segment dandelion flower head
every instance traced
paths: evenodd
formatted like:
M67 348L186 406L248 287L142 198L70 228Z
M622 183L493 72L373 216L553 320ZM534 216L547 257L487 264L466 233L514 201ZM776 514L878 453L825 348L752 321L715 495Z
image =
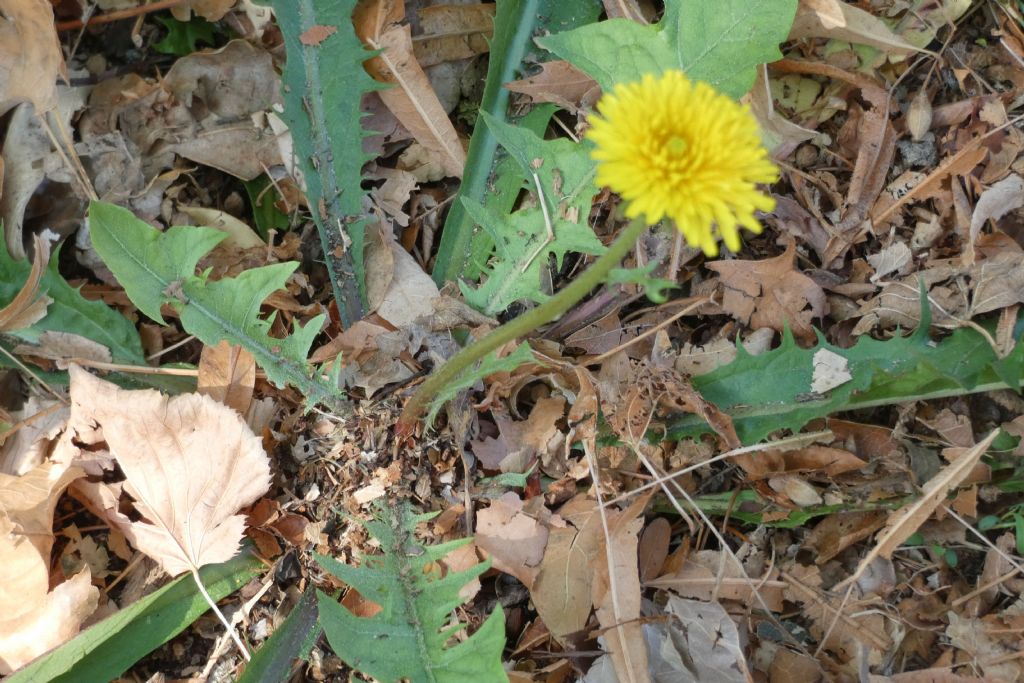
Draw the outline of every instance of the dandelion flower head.
M715 257L720 239L732 252L740 249L740 226L756 234L762 231L754 211L773 211L775 201L758 189L757 185L777 181L778 173L761 142L758 124L748 109L703 82L692 82L679 70L669 70L659 76L645 75L641 81L617 85L612 92L604 95L597 105L598 114L591 116L587 138L596 145L592 156L598 163L596 181L611 188L627 201L626 215L653 224L665 217L672 219L689 244Z

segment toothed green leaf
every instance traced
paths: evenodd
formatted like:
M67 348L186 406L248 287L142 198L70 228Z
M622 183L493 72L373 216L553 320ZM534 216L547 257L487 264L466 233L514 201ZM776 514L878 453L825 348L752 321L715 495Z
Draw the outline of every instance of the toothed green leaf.
M319 593L320 619L330 645L346 664L384 683L395 683L402 679L415 683L471 683L508 681L500 660L504 644L504 618L500 607L496 608L471 637L459 639L453 638L466 628L465 624L452 620L452 615L464 602L459 593L462 588L489 568L489 561L463 571L442 573L436 562L470 540L465 539L429 546L420 545L415 536L416 525L433 518L435 514L415 515L406 504L391 507L379 506L376 519L362 523L381 546L382 555L364 556L358 568L343 564L330 557L315 555L323 568L354 588L366 599L380 605L381 611L372 617L358 617L325 593Z
M999 360L987 339L976 330L962 327L940 341L933 341L927 332L931 317L925 306L919 328L914 334L880 341L863 335L853 347L845 349L831 345L820 336L818 345L802 350L787 331L779 348L753 357L739 344L735 361L691 380L694 387L708 400L731 416L742 443L756 443L778 429L799 430L811 420L839 411L1010 387L1018 392L1024 382L1024 345L1019 340L1011 355ZM819 394L812 391L816 353L826 350L845 359L851 380ZM711 430L696 416L686 416L671 424L670 439L693 437ZM1024 337L1024 319L1014 329L1018 340Z
M323 324L324 316L318 316L283 339L269 337L271 322L258 317L261 303L271 293L282 288L298 264L284 263L247 270L237 277L212 282L194 273L197 262L222 239L223 233L210 228L176 226L162 233L138 219L128 210L111 204L92 202L89 211L91 236L96 250L135 304L148 316L163 323L159 308L166 303L178 311L183 327L207 345L214 345L223 340L245 347L275 385L292 384L303 392L308 404L322 403L332 405L338 402L338 392L322 379L311 373L306 362L310 346Z
M550 297L544 291L542 277L548 271L549 257L554 256L556 267L560 267L566 253L573 252L591 254L603 253L604 247L587 224L590 208L594 168L588 157L588 148L564 139L547 141L527 130L500 121L481 111L481 117L491 129L495 138L519 165L536 202L510 214L505 214L468 198L463 198L463 205L468 214L491 235L495 244L495 255L483 270L486 280L475 289L460 281L460 286L468 303L489 315L494 315L520 300L543 302Z

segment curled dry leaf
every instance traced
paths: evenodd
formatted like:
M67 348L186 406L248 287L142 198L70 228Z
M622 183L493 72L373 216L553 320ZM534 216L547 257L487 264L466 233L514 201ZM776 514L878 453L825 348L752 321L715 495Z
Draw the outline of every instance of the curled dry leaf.
M796 245L791 242L785 253L777 257L753 261L739 260L713 262L707 266L720 274L723 289L722 308L731 315L754 328L769 327L781 333L787 325L799 339L809 342L814 339L813 319L822 317L826 312L825 293L819 285L795 268Z
M39 292L40 283L49 258L49 243L36 235L34 238L35 250L32 267L25 283L8 305L0 309L0 332L10 332L26 328L43 318L46 314L48 306L53 300Z
M81 442L84 447L104 442L124 473L123 491L128 494L141 518L134 521L118 509L118 494L113 487L95 491L92 501L104 507L100 512L121 529L136 548L155 559L166 572L173 576L213 563L226 561L238 552L246 518L236 512L252 503L270 487L269 463L260 441L236 412L201 394L186 394L169 398L153 390L127 391L97 378L73 365L70 371L72 414L65 440L80 439L96 424L103 433L92 432L93 443Z
M367 46L382 53L365 63L367 70L376 80L397 86L378 92L382 101L423 146L437 155L447 175L461 177L465 163L465 153L455 130L414 53L410 26L399 23L405 15L404 0L372 0L358 6L353 16L357 33Z
M20 0L16 2L5 2L0 20L0 114L6 113L11 107L21 102L31 102L39 114L57 107L56 85L58 76L66 77L66 68L54 23L52 5L46 0Z
M100 593L91 583L91 576L87 569L50 590L49 566L53 539L53 515L58 500L66 487L84 473L78 468L46 462L21 476L0 474L0 674L7 674L75 635L83 621L95 611Z
M875 47L889 54L897 55L920 50L896 34L881 20L864 10L840 0L801 0L789 35L789 39L823 37Z

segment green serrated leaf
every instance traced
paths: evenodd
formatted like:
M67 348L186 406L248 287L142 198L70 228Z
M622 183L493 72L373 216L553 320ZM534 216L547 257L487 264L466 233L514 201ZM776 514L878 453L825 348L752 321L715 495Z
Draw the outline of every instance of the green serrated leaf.
M735 361L709 373L692 378L692 384L701 395L731 416L741 441L746 444L757 442L778 429L799 430L809 421L835 412L922 399L971 393L1009 386L995 367L999 360L985 337L973 328L961 328L937 343L927 333L931 317L925 307L920 326L914 334L884 341L862 336L852 348L844 349L830 345L822 337L816 347L801 349L787 331L779 348L753 357L739 344ZM815 353L825 350L845 359L852 379L822 394L812 392ZM672 439L692 437L708 432L707 425L694 416L686 416L672 423L669 435ZM1005 361L1010 364L1020 363L1024 353L1024 344L1019 343ZM1017 374L1012 388L1020 390L1024 376ZM1020 321L1015 332L1018 339L1024 331L1024 321Z
M382 87L366 73L362 63L373 55L365 49L355 33L351 18L357 0L272 0L275 16L283 35L288 58L282 76L283 117L291 131L298 164L305 178L307 196L319 232L343 325L347 327L362 317L365 289L363 262L365 220L362 205L361 168L370 157L362 151L362 140L370 134L359 123L364 115L360 108L363 95ZM314 45L301 38L316 27L333 29L331 33ZM346 247L344 235L352 242Z
M523 177L499 166L502 158L498 153L498 144L490 128L478 120L470 141L464 178L444 226L432 276L439 285L462 278L476 279L492 248L489 235L474 231L474 222L461 204L464 198L507 213L512 208L501 195L511 186L513 202ZM540 62L548 53L537 49L533 36L564 31L596 21L602 8L600 0L498 0L487 75L480 110L501 121L505 120L510 94L503 84L515 79L524 62ZM517 120L515 124L541 134L550 116L550 108L547 112Z
M434 514L414 515L408 505L400 504L390 508L380 505L376 518L363 524L380 545L383 555L364 556L360 567L347 566L329 557L316 555L317 562L325 569L357 590L365 598L381 606L381 611L371 618L357 617L327 594L318 593L321 622L330 645L346 664L384 683L397 683L401 678L414 683L471 683L508 681L500 660L504 644L504 618L499 606L471 637L452 644L453 638L467 626L452 619L452 612L464 602L459 593L462 587L488 569L491 563L485 562L463 571L441 574L436 562L470 540L464 539L425 547L415 539L416 524L434 518Z
M538 39L538 44L590 74L607 92L617 83L636 81L648 73L657 75L668 69L681 69L692 79L706 82L737 100L749 90L755 79L757 65L782 58L778 45L785 41L795 15L798 0L668 0L663 20L653 25L642 25L626 19L614 19Z
M258 317L261 302L272 292L282 288L297 264L283 263L247 270L237 277L210 282L194 273L197 262L224 237L223 233L214 229L176 226L162 233L138 219L129 210L110 204L92 201L89 211L90 229L94 247L136 306L148 316L163 323L159 308L166 303L176 309L186 330L210 346L224 340L243 346L252 354L271 382L280 387L290 383L302 391L309 404L322 403L332 406L338 402L338 391L309 371L306 360L311 344L323 324L324 316L318 316L284 339L269 337L271 323Z
M562 139L546 141L529 131L500 121L481 111L481 117L492 130L495 138L517 163L537 201L536 205L523 208L509 215L502 214L492 208L464 197L463 204L469 216L490 234L495 244L495 258L483 270L486 280L475 290L462 281L460 286L468 303L489 315L493 315L524 299L540 303L550 298L543 290L542 275L547 269L549 256L554 256L559 268L567 252L599 254L605 250L587 223L589 212L594 169L587 146Z
M182 631L210 608L207 601L200 593L192 576L187 574L90 627L58 648L40 657L5 679L5 683L73 683L114 680L123 674L131 665ZM261 572L265 566L246 550L228 562L203 567L199 570L204 587L215 602L236 591Z

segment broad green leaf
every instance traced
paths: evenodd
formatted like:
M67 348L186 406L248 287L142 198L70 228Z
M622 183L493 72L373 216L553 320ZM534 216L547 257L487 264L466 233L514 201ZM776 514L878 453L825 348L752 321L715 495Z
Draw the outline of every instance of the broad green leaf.
M624 19L614 19L537 39L539 44L589 74L608 92L616 83L635 81L648 73L656 75L668 69L682 69L691 79L707 82L726 94L737 99L749 90L756 78L756 66L782 58L778 46L786 39L796 11L798 0L667 0L665 13L659 24L643 25Z
M365 296L363 261L365 221L362 203L361 168L370 157L362 151L362 140L370 134L361 127L362 112L360 108L363 94L382 88L364 71L363 62L374 55L365 50L355 33L351 18L357 0L273 0L272 5L285 42L287 60L282 76L283 117L291 132L298 164L303 174L312 215L318 229L343 324L347 327L362 317L362 300ZM318 27L325 35L321 40L304 40ZM346 247L345 235L352 243Z
M253 655L237 683L270 683L275 681L286 683L291 679L293 666L296 660L307 659L322 630L318 622L318 615L316 593L312 588L307 588L301 599L292 609L285 620L262 646Z
M753 357L739 345L735 361L709 373L692 378L692 384L701 395L731 416L741 441L746 444L757 442L778 429L798 431L809 421L835 412L937 397L957 395L1008 387L1019 391L1024 381L1022 373L1007 377L996 368L1001 361L1005 367L1019 367L1024 357L1024 344L1018 343L1010 356L1000 361L984 336L972 328L960 328L938 343L929 337L930 314L925 307L920 326L914 334L885 341L862 336L853 347L846 349L833 346L822 338L816 347L802 350L787 331L780 347ZM824 349L846 359L851 380L822 394L814 394L811 389L816 353ZM671 424L669 439L693 437L708 431L707 425L694 416L686 416ZM1015 336L1020 340L1024 335L1024 319L1016 323Z
M550 297L543 290L542 275L547 272L550 255L555 257L556 266L560 268L566 252L601 254L605 249L587 223L590 208L594 168L585 145L562 139L546 141L529 131L499 121L481 111L481 116L528 180L527 187L537 199L536 203L505 216L492 208L465 198L464 207L473 220L491 234L495 244L495 256L483 270L486 280L476 289L459 282L468 303L489 315L493 315L524 299L540 303Z
M471 137L463 182L447 216L435 261L433 276L438 285L464 278L475 280L492 247L488 233L474 231L475 224L461 201L467 199L508 214L512 207L505 203L511 187L511 202L515 200L522 177L507 166L502 168L497 142L490 128L478 120ZM541 62L547 54L533 43L533 36L560 32L596 21L602 8L600 0L497 0L494 35L490 48L488 71L479 110L505 122L510 93L502 85L515 79L525 63ZM551 111L545 107L547 113L521 118L516 124L542 135Z
M302 391L309 405L317 403L336 404L340 398L337 389L309 371L306 361L309 349L323 322L325 316L318 316L283 339L269 337L270 322L259 318L260 304L271 292L282 288L297 264L283 263L247 270L238 276L213 282L194 274L197 262L223 238L223 233L212 228L176 227L160 232L137 218L129 210L110 204L94 201L89 208L90 229L94 246L133 302L148 316L163 323L159 308L166 303L176 309L186 330L211 347L223 340L246 347L276 386L290 383Z
M5 683L76 683L114 680L144 656L181 632L209 609L209 605L200 593L192 576L187 574L92 626L58 648L42 656L5 679ZM226 563L205 566L199 571L204 585L214 602L236 591L261 572L264 566L247 550Z
M327 594L319 593L320 618L329 643L346 664L384 683L397 683L401 678L416 683L495 683L508 680L502 666L501 656L504 645L504 618L499 606L472 636L452 645L449 641L467 626L452 619L454 611L465 601L458 595L462 587L488 569L489 561L463 571L450 571L441 577L437 561L470 540L465 539L429 546L420 545L415 536L416 525L432 518L434 514L414 515L407 505L400 504L390 508L381 507L377 518L363 524L380 545L383 555L364 556L359 567L348 566L328 557L316 555L316 559L324 569L354 588L366 599L380 605L381 611L373 617L359 618Z

